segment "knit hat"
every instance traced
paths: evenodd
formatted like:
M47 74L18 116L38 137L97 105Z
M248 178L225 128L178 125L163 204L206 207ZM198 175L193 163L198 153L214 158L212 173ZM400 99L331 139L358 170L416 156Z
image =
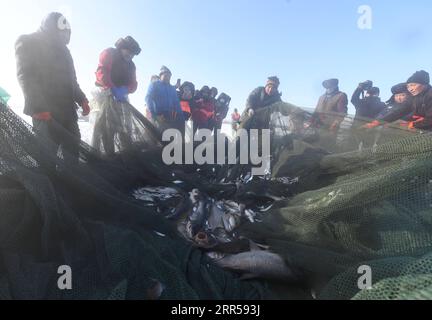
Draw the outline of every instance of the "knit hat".
M430 78L429 73L423 70L419 71L418 71L411 76L407 81L408 85L410 83L415 83L419 84L428 85L430 84Z
M166 73L168 73L172 75L172 73L169 68L165 67L167 66L162 66L160 70L160 76L161 76Z
M127 38L122 38L118 40L115 44L115 47L118 49L127 49L131 51L134 55L138 55L141 53L141 49L139 45L135 39L130 36L125 37Z
M328 79L330 80L325 80L322 85L323 85L324 88L327 89L335 88L339 86L339 80L337 79Z
M280 81L278 77L274 76L270 77L269 77L267 81L266 86L271 85L275 85L273 86L279 87L280 85Z

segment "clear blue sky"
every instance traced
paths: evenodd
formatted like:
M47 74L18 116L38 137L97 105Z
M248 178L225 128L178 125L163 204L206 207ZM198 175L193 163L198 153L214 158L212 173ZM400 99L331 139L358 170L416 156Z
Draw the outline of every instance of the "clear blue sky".
M282 80L281 88L284 100L305 107L313 107L324 90L320 85L325 78L338 77L341 81L341 89L350 95L360 81L371 79L382 89L382 97L387 99L392 85L406 80L414 71L424 69L431 72L432 36L430 29L432 14L432 2L427 0L407 1L369 0L265 0L125 0L121 1L103 0L66 0L10 1L1 0L2 16L0 20L1 42L0 60L2 67L0 74L0 85L13 95L12 104L22 107L21 91L16 82L14 52L14 42L20 34L33 32L37 29L43 17L50 11L63 11L72 24L72 39L70 47L74 58L80 84L89 96L93 87L95 71L100 51L114 44L119 37L131 35L139 41L143 49L142 54L135 59L140 85L138 92L130 98L141 111L150 76L158 72L162 63L173 70L173 83L178 78L194 82L199 87L206 84L217 87L233 97L232 107L244 108L245 101L250 91L264 83L267 76L278 75ZM372 30L360 30L356 24L359 18L358 9L360 5L370 5L373 15Z

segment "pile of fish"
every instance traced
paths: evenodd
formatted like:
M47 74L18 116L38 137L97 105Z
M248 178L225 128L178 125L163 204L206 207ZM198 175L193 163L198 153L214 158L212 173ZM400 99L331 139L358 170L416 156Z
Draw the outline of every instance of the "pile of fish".
M252 223L259 222L258 213L252 210L247 208L245 204L241 204L231 200L215 200L197 189L192 190L188 195L179 190L167 187L145 187L134 191L133 196L138 200L143 201L145 206L149 206L156 207L158 212L162 214L168 219L178 222L180 232L189 240L196 243L199 246L207 247L213 243L220 242L224 243L232 241L236 238L235 231L243 221L248 221ZM208 244L203 241L203 237L206 233ZM270 209L271 205L266 208L261 208L262 212ZM213 238L211 242L209 238Z
M244 185L240 182L237 186L238 194L243 195L235 200L215 199L195 188L189 194L179 188L161 187L145 187L134 192L134 197L139 200L144 201L146 206L156 207L158 212L176 223L179 231L185 239L206 252L208 257L221 267L242 274L242 279L256 278L274 280L282 280L291 282L299 280L299 272L287 264L286 260L274 253L270 252L268 247L258 245L247 239L242 238L236 231L243 223L260 223L263 217L272 207L276 201L284 199L264 193L260 196L241 191ZM299 179L284 178L276 181L288 185L295 184ZM251 184L251 179L246 182Z

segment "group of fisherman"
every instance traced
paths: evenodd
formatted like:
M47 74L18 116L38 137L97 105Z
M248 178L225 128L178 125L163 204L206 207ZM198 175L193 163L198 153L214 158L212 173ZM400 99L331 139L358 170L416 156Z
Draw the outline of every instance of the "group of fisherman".
M77 157L81 137L78 124L77 105L81 107L83 116L87 116L91 111L91 104L78 84L72 57L68 48L71 36L71 28L68 21L61 13L52 12L45 18L39 30L33 34L21 36L16 43L17 75L25 97L24 113L32 118L35 133L54 142L55 147L52 151L56 153L59 147L65 148L72 157ZM160 132L169 128L182 128L186 120L192 120L196 129L220 129L228 113L231 98L224 93L219 95L218 89L205 86L200 90L195 90L194 83L178 81L176 85L171 84L172 71L163 65L158 76L153 77L146 96L147 115ZM381 102L379 88L373 86L372 80L360 84L353 94L351 101L357 111L353 127L362 130L372 129L387 123L405 119L410 129L432 130L432 91L429 75L426 71L418 71L405 82L395 85L392 89L392 96L387 103ZM96 86L101 90L108 93L113 100L119 102L128 102L128 96L136 91L138 87L134 57L140 54L141 48L136 40L129 36L118 40L113 48L108 48L101 53L96 73ZM348 113L348 95L339 90L339 79L330 79L323 82L326 93L320 97L310 125L325 134L335 142L341 125ZM270 76L265 85L254 90L247 99L246 108L242 116L236 108L231 116L233 133L235 133L244 119L252 117L260 110L278 102L282 102L279 78Z

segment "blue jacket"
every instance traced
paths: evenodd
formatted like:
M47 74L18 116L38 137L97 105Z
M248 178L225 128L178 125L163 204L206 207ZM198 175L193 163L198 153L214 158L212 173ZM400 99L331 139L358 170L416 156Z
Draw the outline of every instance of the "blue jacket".
M184 120L183 114L178 96L175 87L169 84L165 83L161 81L158 81L151 84L149 88L147 93L146 100L147 106L153 117L160 115L164 115L171 119L174 114L175 116L175 120Z

